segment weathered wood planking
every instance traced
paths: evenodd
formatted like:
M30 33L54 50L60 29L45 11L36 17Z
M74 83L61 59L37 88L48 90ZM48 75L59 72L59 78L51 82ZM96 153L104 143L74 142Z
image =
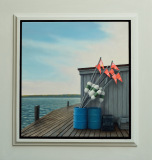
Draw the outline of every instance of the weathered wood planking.
M114 81L110 83L108 87L105 90L106 94L105 95L105 99L103 103L101 105L97 99L91 102L88 106L89 107L102 107L102 114L110 114L114 115L115 121L120 117L129 117L129 65L118 65L118 66L120 70L120 74L122 78L123 82L120 82L118 79L117 86ZM83 96L84 92L84 87L88 81L90 81L91 78L90 78L92 74L94 70L92 68L90 69L80 68L82 69L78 69L81 77L82 80L83 78L83 82L81 79L81 93ZM90 77L89 76L90 74Z
M129 137L129 131L127 130L120 130L116 124L115 129L115 130L111 132L107 132L100 130L92 130L88 129L82 130L74 129L73 126L73 108L79 104L71 106L70 105L67 110L67 107L59 109L53 111L41 118L37 121L33 123L21 131L21 136L24 137L56 137L60 138L69 137L78 137L76 138L82 137L80 138L86 137L90 138L97 137L101 138L116 137L120 137L124 138ZM70 106L71 109L69 109Z
M41 118L36 122L35 122L28 126L26 128L22 130L21 135L22 136L28 137L31 136L44 136L48 133L53 130L55 130L56 127L60 125L62 128L62 124L64 127L64 124L69 122L71 119L73 123L73 108L78 105L80 104L77 104L69 107L71 107L71 109L67 109L67 107L59 109L53 111Z

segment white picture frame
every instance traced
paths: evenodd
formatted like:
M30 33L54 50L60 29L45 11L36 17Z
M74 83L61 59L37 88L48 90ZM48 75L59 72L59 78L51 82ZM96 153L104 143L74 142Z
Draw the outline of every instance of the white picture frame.
M13 72L13 126L13 145L46 145L67 146L121 146L125 146L134 147L138 145L138 35L138 18L136 14L15 14L14 17L14 49ZM19 124L20 120L19 113L19 98L20 72L20 21L23 20L130 20L131 22L131 107L131 139L20 139L19 136Z

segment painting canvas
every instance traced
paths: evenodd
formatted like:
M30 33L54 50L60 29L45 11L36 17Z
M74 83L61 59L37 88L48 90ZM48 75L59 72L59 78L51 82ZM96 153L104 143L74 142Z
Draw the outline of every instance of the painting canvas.
M131 139L131 44L131 22L128 20L40 20L22 20L20 23L21 30L20 35L20 117L20 139L87 139ZM106 69L109 75L105 73Z

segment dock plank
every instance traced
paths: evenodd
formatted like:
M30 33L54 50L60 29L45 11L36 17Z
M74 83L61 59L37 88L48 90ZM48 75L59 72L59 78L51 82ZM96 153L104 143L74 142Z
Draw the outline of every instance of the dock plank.
M65 129L61 131L59 135L56 136L58 137L63 137L64 134L72 127L74 126L71 124L69 125L65 128Z
M94 137L100 137L100 130L95 130Z
M73 108L76 106L78 106L78 104L75 105L55 110L44 116L35 122L34 122L25 128L21 131L21 136L24 137L67 137L82 137L91 137L89 138L97 137L101 138L101 139L105 137L128 137L129 135L129 130L120 130L116 124L115 127L115 131L108 131L108 132L100 130L96 130L86 129L82 130L76 129L73 128Z
M87 131L87 129L83 129L80 135L80 137L84 137Z
M54 125L56 121L63 120L58 118L61 114L57 114L59 115L55 115L51 117L49 117L46 119L44 120L46 121L41 121L35 125L32 126L27 130L23 132L22 131L22 136L28 136L34 134L36 132L44 130L46 127Z
M107 137L111 137L110 131L107 131L106 133Z
M48 137L52 136L53 137L58 135L62 132L70 125L71 125L72 121L72 117L69 122L69 118L68 120L64 122L59 125L57 123L56 127L44 135L45 137L49 136Z
M42 123L44 127L45 125L48 121L52 121L51 122L55 120L57 116L60 116L61 115L60 111L59 113L54 115L54 112L52 112L50 117L50 114L48 114L47 117L43 117L45 118L40 119L28 126L24 129L23 129L21 133L23 134L21 135L26 135L28 133L32 133L32 131L36 130L38 127L39 129Z
M121 130L121 134L122 133L124 137L129 137L128 132L127 134L126 130Z
M71 132L70 137L74 137L76 134L78 130L79 129L75 129Z
M69 137L70 135L73 131L74 130L73 125L69 128L69 130L64 133L63 136L64 137Z
M57 120L58 121L52 122L50 122L46 123L43 127L41 124L41 128L40 126L38 130L37 128L34 132L35 133L31 132L33 133L28 133L32 136L40 136L44 135L51 130L55 128L59 125L62 126L64 123L69 121L69 118L72 118L70 117L63 118L65 117L62 118Z
M95 130L91 130L89 136L90 137L94 137L95 133Z
M123 137L123 135L120 130L118 126L116 125L115 124L115 129L118 137Z
M48 114L40 119L39 118L39 122L35 123L34 123L23 130L22 131L21 135L24 137L33 136L41 136L41 135L44 131L47 132L47 131L52 129L52 126L54 129L54 126L60 124L58 123L62 123L62 121L66 121L67 120L71 117L73 116L73 108L79 104L77 104L72 106L71 107L72 110L67 110L67 107L66 107L59 109L53 111Z
M80 128L75 135L75 137L80 137L80 135L82 131Z
M89 137L91 130L89 129L87 129L85 135L85 137Z
M129 136L129 130L126 130L126 131Z
M117 132L115 131L111 131L110 133L111 137L117 137Z
M100 133L100 137L106 137L107 136L106 131L101 131Z

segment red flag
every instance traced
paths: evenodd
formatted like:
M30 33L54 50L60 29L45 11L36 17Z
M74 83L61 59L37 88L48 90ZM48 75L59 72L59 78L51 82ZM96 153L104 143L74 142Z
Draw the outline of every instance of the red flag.
M112 75L114 74L114 70L112 69L108 72Z
M103 72L109 77L110 77L110 75L108 69L107 69Z
M111 68L118 70L120 69L113 63L112 62Z
M99 71L101 75L101 71L100 62L99 64L95 66Z
M117 85L117 78L116 74L113 74L112 77L114 80Z
M104 64L103 66L102 58L99 63L102 68L104 69Z
M121 73L117 73L116 77L119 81L123 82L121 77L120 74Z

